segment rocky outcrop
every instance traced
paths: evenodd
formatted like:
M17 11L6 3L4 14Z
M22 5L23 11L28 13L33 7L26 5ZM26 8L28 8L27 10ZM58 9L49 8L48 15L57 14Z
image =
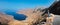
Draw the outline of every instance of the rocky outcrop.
M55 2L48 8L43 9L45 12L46 14L49 9L49 12L55 14L56 15L60 15L60 0L56 2Z

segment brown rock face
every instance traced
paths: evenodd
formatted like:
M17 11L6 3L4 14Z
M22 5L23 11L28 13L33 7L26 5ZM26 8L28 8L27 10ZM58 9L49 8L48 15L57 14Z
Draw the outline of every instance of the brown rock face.
M3 24L7 24L9 22L14 20L13 17L14 16L7 15L3 13L0 13L0 23Z

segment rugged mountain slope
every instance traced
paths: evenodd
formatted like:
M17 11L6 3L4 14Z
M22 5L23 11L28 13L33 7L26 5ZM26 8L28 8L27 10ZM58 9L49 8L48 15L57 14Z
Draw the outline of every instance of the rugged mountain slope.
M13 16L2 13L0 13L0 23L4 24L8 24L7 23L14 20Z

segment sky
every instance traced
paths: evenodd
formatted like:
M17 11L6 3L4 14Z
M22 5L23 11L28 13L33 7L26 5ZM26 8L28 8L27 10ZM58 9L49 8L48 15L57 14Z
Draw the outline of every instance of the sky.
M15 11L19 11L17 10L22 9L33 8L40 7L45 6L43 7L48 7L56 0L0 0L0 11L10 11L8 10Z

